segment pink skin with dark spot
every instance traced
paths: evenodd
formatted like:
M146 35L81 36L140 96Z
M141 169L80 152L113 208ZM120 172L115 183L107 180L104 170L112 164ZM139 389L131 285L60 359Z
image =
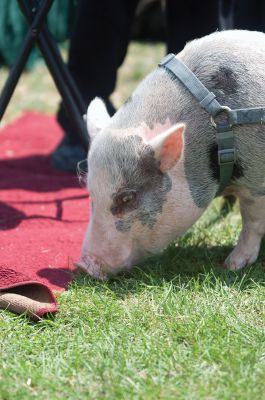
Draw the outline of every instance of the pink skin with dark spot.
M90 275L103 280L123 270L128 269L150 255L157 253L166 247L169 242L187 230L201 214L203 210L196 207L191 197L184 172L183 157L183 139L184 125L179 124L169 127L170 121L168 120L163 124L155 124L151 130L145 123L134 129L121 130L104 128L105 124L109 126L110 120L106 115L105 107L100 100L96 99L89 105L87 120L89 132L95 132L88 158L88 189L91 194L92 201L90 219L86 235L84 240L81 258L77 265ZM111 137L119 138L129 136L136 133L142 139L143 145L147 144L149 149L153 149L149 156L152 164L157 158L156 168L161 170L157 177L167 174L167 178L172 184L172 188L166 191L162 206L159 212L154 211L154 221L151 225L137 218L130 220L134 215L133 211L112 213L113 199L113 193L117 193L124 184L120 170L120 165L115 163L115 157L111 158L111 163L103 168L102 161L109 150L106 144ZM153 208L150 204L150 190L154 199L158 196L158 192L152 192L152 182L148 181L150 188L147 192L147 206ZM109 172L109 168L116 169L115 175L118 179L113 182ZM125 230L118 230L119 221L125 222ZM122 158L126 164L127 159L122 153ZM121 157L115 148L117 159ZM130 221L127 231L126 229L126 221ZM98 126L99 121L105 121L102 125ZM142 211L145 212L145 207L142 203ZM143 158L147 153L143 152Z

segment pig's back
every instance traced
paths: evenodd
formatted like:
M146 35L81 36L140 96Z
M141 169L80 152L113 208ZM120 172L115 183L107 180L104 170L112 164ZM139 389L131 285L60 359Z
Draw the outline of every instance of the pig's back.
M233 109L240 108L265 107L265 34L259 32L238 30L215 33L187 44L179 56L205 85L208 89L214 93L221 105L226 105ZM265 125L257 124L234 125L235 141L240 169L240 173L238 177L238 183L248 188L253 195L265 195ZM195 139L196 121L191 128L191 140ZM205 142L208 136L207 129L206 134L200 133L200 141ZM197 149L193 149L194 155Z
M186 126L185 137L185 171L193 197L199 207L205 207L218 189L218 183L211 167L214 164L217 171L216 131L211 123L209 114L203 110L199 103L184 86L177 80L173 80L170 74L163 68L158 68L148 75L136 89L130 98L112 119L112 127L120 129L130 127L136 127L144 123L151 128L158 124L163 125L168 118L173 123L184 122ZM220 104L234 108L244 108L265 106L265 34L257 32L243 31L242 30L217 32L200 39L188 43L178 57L190 68L209 90L215 94ZM239 168L238 181L249 188L254 193L265 194L265 190L263 186L265 174L265 125L254 124L234 127L236 148L238 153L238 164Z
M239 30L233 30L229 31L217 32L200 39L195 40L187 44L179 56L206 86L215 93L219 101L225 103L232 108L252 107L265 105L265 34L260 32Z

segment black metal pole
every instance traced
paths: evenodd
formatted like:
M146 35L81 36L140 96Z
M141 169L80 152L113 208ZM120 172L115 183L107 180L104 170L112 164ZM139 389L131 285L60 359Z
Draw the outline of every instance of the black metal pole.
M47 0L42 2L35 17L25 38L22 45L16 60L11 69L7 80L1 92L0 101L0 122L2 118L12 95L22 72L26 62L32 49L40 28L54 0Z
M53 57L58 66L60 72L68 87L81 114L82 115L86 113L86 107L83 102L83 100L69 71L67 66L62 59L61 55L54 41L52 36L46 26L43 26L42 30L39 33L37 40L38 45L42 54L45 59ZM27 0L18 0L19 5L29 24L31 23L34 16L30 6L28 5Z
M85 123L84 124L83 116L86 112L86 108L73 80L70 74L52 37L46 26L44 25L37 38L38 45L57 88L60 93L71 124L76 132L79 136L85 149L87 150L89 146L89 138ZM17 0L20 6L22 11L30 23L33 15L30 8L25 0Z

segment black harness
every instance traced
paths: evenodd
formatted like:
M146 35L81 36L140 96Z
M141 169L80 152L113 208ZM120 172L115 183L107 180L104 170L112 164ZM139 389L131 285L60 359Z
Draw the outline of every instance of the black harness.
M224 189L230 182L233 172L233 168L237 158L236 150L234 146L234 136L233 125L260 123L261 125L265 120L265 107L231 110L229 107L220 105L214 94L208 90L186 65L175 56L175 54L169 54L160 61L159 66L163 67L176 77L191 93L199 102L202 107L210 114L212 124L216 130L216 136L218 148L218 161L220 173L220 180L217 195L220 195ZM226 113L226 120L221 122L215 122L215 117L221 113Z

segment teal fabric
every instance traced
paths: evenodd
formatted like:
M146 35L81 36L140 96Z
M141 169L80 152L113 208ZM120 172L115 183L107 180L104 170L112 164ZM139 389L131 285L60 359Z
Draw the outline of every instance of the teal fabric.
M17 0L1 0L0 17L0 56L1 64L5 64L9 66L13 63L27 31L28 26L24 16L22 14L18 5ZM73 20L76 0L54 0L54 3L48 15L48 27L53 34L57 42L64 42L69 36L69 35ZM34 48L28 62L26 67L29 68L33 65L34 61L39 57L39 53L36 48Z

